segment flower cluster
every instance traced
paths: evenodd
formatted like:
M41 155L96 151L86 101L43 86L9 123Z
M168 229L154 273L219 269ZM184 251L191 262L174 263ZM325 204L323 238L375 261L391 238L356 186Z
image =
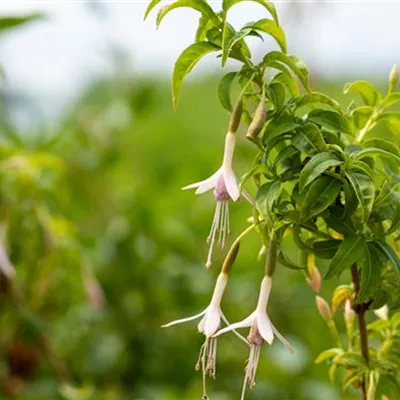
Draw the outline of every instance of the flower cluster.
M230 324L221 309L221 301L228 282L228 275L237 256L241 238L255 226L251 226L237 238L227 255L218 276L210 303L202 312L193 316L173 321L162 327L168 327L201 318L197 330L205 336L196 365L196 370L201 370L203 378L203 399L208 399L206 384L206 375L216 378L217 339L220 335L231 331L249 347L250 355L245 370L245 376L242 395L243 400L247 384L251 389L255 384L256 374L261 352L261 348L264 341L272 345L275 335L290 352L294 352L291 345L279 332L272 323L267 313L267 307L272 285L272 275L275 269L276 261L276 243L273 233L270 238L270 244L267 255L265 275L261 283L258 301L255 311L241 322ZM230 233L229 220L229 200L237 201L241 194L232 166L234 151L236 143L236 133L231 129L226 133L224 154L222 165L211 177L203 181L192 184L182 189L196 188L196 194L200 194L213 189L216 202L216 207L208 240L210 245L206 263L207 269L212 265L212 252L216 242L222 249L226 242L226 237ZM238 328L250 328L247 340L237 332ZM255 204L246 192L241 193L251 204ZM226 327L221 329L221 321L225 322ZM238 116L233 115L231 120Z

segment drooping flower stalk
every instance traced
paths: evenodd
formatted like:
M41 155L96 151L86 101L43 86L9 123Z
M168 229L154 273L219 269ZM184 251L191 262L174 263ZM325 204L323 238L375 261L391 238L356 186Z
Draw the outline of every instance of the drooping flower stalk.
M258 301L255 311L246 318L240 322L232 324L225 328L218 331L215 335L215 337L232 330L241 328L250 327L250 331L247 338L250 345L250 353L245 372L245 376L241 399L244 399L246 387L247 383L251 389L255 384L256 374L262 345L264 341L271 345L275 336L281 341L290 352L293 352L291 345L275 327L272 323L266 311L272 285L272 275L274 271L276 263L276 243L275 238L272 238L269 245L268 253L266 259L266 274L261 283Z
M240 244L240 240L236 240L227 255L222 266L221 271L217 279L212 297L208 306L199 314L186 318L173 321L162 327L168 327L201 318L197 329L205 336L205 340L200 350L199 356L196 365L196 370L202 370L203 390L203 398L207 399L206 375L215 378L216 374L217 339L214 335L221 328L221 319L228 325L230 324L222 312L220 304L228 281L228 275L238 253ZM236 332L234 332L247 346L248 344L246 339ZM249 231L248 228L245 232Z

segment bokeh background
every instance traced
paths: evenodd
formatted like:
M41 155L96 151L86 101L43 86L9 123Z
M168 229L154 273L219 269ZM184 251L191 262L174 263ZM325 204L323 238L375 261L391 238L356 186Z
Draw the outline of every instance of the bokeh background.
M200 64L184 87L178 112L172 112L169 81L175 57L191 42L197 15L194 11L180 10L168 16L157 33L153 17L143 23L143 15L147 2L1 1L0 18L40 13L40 17L22 26L0 30L0 58L2 73L0 116L0 265L5 250L18 273L12 281L0 278L0 398L26 400L60 399L71 400L189 400L201 398L201 379L194 366L202 340L194 322L168 329L159 328L165 322L200 312L207 304L224 253L217 252L212 270L205 270L206 238L215 206L211 193L198 197L179 188L209 176L220 162L227 115L216 99L216 87L221 73L217 59L211 57ZM399 3L393 2L283 2L278 4L291 52L301 56L311 68L314 90L326 90L340 100L349 102L341 93L343 84L353 78L368 79L383 88L391 66L400 60ZM269 309L274 324L292 343L296 353L291 356L279 342L263 347L256 388L247 397L254 400L336 400L357 398L351 390L345 393L328 382L328 365L313 365L317 354L331 345L328 332L315 308L314 297L300 272L279 268ZM256 256L261 244L256 234L247 236L235 265L223 304L226 315L233 321L244 318L254 306L263 268ZM248 350L231 334L219 342L218 380L209 384L213 400L238 399ZM242 200L231 207L232 238L246 227L251 210ZM235 26L260 18L261 8L245 2L230 14ZM238 176L247 170L254 154L250 144L240 140L235 161ZM273 43L251 43L256 54L266 53ZM322 295L329 300L334 281L323 285Z

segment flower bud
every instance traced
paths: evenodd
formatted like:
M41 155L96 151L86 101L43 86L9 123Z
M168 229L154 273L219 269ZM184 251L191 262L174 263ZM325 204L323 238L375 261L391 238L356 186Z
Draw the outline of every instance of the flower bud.
M230 271L237 257L239 251L240 245L240 241L236 241L230 249L223 263L221 271L227 275Z
M344 307L344 317L347 324L351 323L354 321L355 317L355 313L352 307L351 302L348 298L345 302Z
M307 260L307 264L309 276L310 277L306 278L307 283L316 294L320 291L321 287L321 275L316 265L315 264L315 259L314 255L309 255Z
M316 296L316 303L318 310L323 318L327 321L331 321L332 319L332 314L330 308L328 304L322 297L318 296Z
M266 119L265 96L264 94L263 94L260 102L255 112L254 117L248 129L246 134L246 138L252 141L258 136L262 129Z
M276 268L277 260L277 244L274 235L271 239L269 243L268 250L266 258L265 271L266 276L272 277Z
M389 77L389 92L393 92L395 89L397 85L398 81L398 67L396 63L392 68Z
M243 110L243 103L242 98L239 98L239 99L236 104L230 117L228 128L228 131L232 133L236 133L240 123Z

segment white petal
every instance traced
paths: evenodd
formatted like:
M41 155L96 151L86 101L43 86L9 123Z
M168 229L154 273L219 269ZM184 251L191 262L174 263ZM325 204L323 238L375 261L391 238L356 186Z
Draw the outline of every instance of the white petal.
M215 337L220 336L221 334L237 329L241 328L250 327L254 319L254 313L252 313L252 314L243 320L239 322L232 324L220 330L215 334L212 336Z
M273 322L270 322L274 333L275 335L284 345L291 353L294 353L293 347L290 344L284 337L275 327L272 323Z
M236 177L234 173L231 168L225 168L227 167L223 168L223 175L224 181L227 191L229 195L233 201L237 201L240 195L239 188L238 186Z
M161 326L164 328L179 324L191 321L199 318L205 314L207 310L207 308L200 313L196 315L189 317L173 321L167 324Z
M257 310L261 313L265 313L267 306L272 286L272 280L269 276L265 276L262 281L261 283L258 302L257 306Z
M204 333L207 337L210 337L216 333L220 326L220 322L221 316L219 309L220 308L213 307L208 310L208 311L205 316Z
M273 340L274 337L271 323L266 313L258 313L256 317L257 319L257 326L260 333L262 337L267 343L272 344Z
M204 331L204 327L207 316L207 315L206 313L200 321L198 325L198 331L201 333L205 332Z
M184 190L196 188L197 188L196 192L194 193L199 194L200 194L205 192L215 187L219 176L220 170L218 170L218 171L208 178L202 181L197 182L186 186L181 189Z

